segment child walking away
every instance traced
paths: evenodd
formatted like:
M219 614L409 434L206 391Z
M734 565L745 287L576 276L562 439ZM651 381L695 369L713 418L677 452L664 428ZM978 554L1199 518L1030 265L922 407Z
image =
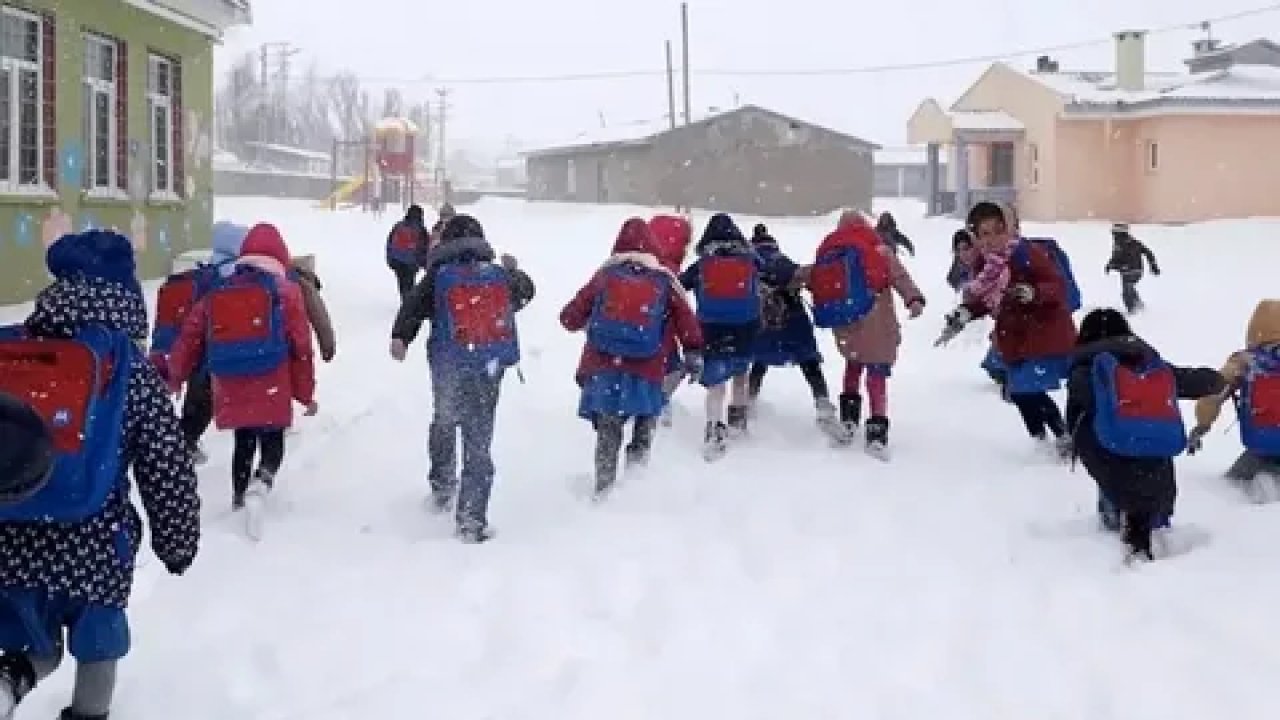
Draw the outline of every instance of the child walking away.
M761 261L732 219L727 214L717 214L711 218L696 248L698 259L680 275L683 286L696 293L697 313L704 340L704 364L700 382L707 389L704 458L711 462L726 453L730 429L738 436L746 433L749 406L748 379L754 343L759 330L761 317L760 286ZM728 394L727 425L725 406Z
M900 250L904 250L913 257L915 256L915 249L909 238L899 230L895 219L890 212L882 212L878 218L875 228L876 232L893 255L898 255Z
M1153 549L1152 532L1168 528L1177 492L1173 459L1187 447L1187 438L1177 400L1200 398L1221 392L1225 384L1218 372L1210 368L1185 368L1169 365L1154 349L1133 334L1124 316L1114 309L1099 309L1088 314L1083 320L1068 382L1067 420L1072 430L1075 453L1100 488L1099 512L1105 528L1122 531L1129 561L1149 561L1176 550L1168 545Z
M1221 370L1227 384L1224 392L1200 400L1196 408L1196 423L1189 440L1191 453L1197 452L1209 430L1220 414L1223 405L1230 397L1236 404L1243 452L1226 473L1228 479L1238 484L1254 501L1265 502L1280 500L1280 300L1268 299L1258 303L1248 324L1245 349L1232 354Z
M431 321L427 349L434 407L429 437L431 504L434 511L446 512L457 496L456 514L458 538L471 544L491 539L487 511L495 470L491 455L499 393L505 370L518 364L520 356L515 314L532 300L536 291L530 277L518 268L515 258L504 254L499 264L479 222L467 215L456 215L445 224L439 244L429 252L425 276L404 301L392 330L391 356L403 362L409 345L417 336L424 321ZM458 430L462 436L463 462L460 481L456 463Z
M645 465L651 451L655 425L665 403L662 384L666 364L677 343L684 348L685 370L696 377L700 371L701 331L676 277L658 261L650 231L644 220L633 217L623 225L607 262L561 311L561 324L571 332L586 330L586 340L576 378L582 390L578 415L592 422L597 434L595 454L595 492L598 499L610 492L616 481L626 421L633 420L632 439L625 449L627 467Z
M29 692L56 670L68 650L77 663L72 703L59 716L64 720L106 720L111 709L118 663L131 649L127 606L144 527L131 499L129 473L144 505L151 548L169 573L181 576L191 565L198 551L200 504L191 460L162 378L134 343L147 337L147 314L141 289L134 275L134 254L128 239L114 233L93 231L61 238L49 248L47 260L54 282L39 294L26 325L0 330L0 563L0 718L9 719Z
M273 224L256 224L247 234L232 275L223 279L191 310L171 357L171 388L182 384L204 360L212 379L216 428L235 431L232 464L232 507L238 511L253 501L246 518L248 535L257 540L261 533L261 504L272 489L285 456L285 431L293 424L293 401L306 408L305 415L316 415L314 362L311 334L301 288L287 278L291 260L285 241Z
M800 267L781 251L777 242L762 224L753 229L752 244L763 263L762 282L762 329L755 342L753 353L754 359L749 378L749 397L754 409L765 377L771 367L798 366L811 391L819 429L838 443L848 443L848 433L836 415L822 367L823 358L818 349L814 327L799 292L808 277L808 269Z
M674 275L678 276L683 267L692 238L692 226L686 218L676 215L657 215L650 219L648 225L655 247L655 253L660 264ZM665 366L663 384L663 392L665 401L660 421L667 428L672 424L672 412L671 399L681 383L687 375L678 345L672 344Z
M1018 409L1028 433L1036 441L1045 441L1051 433L1055 440L1055 451L1062 460L1071 456L1071 442L1060 410L1048 392L1059 388L1069 368L1077 334L1071 313L1080 306L1080 297L1065 256L1052 240L1024 238L1017 234L1017 219L1012 210L989 202L979 203L969 212L968 229L975 234L980 254L978 273L964 288L961 305L947 316L946 325L935 345L944 345L960 333L970 320L989 314L995 318L994 346L1006 369L1006 396Z
M1133 237L1127 224L1117 223L1112 226L1113 248L1112 255L1104 270L1105 274L1115 270L1120 274L1122 289L1122 299L1128 313L1133 314L1143 309L1144 304L1136 288L1144 273L1144 258L1150 266L1153 275L1159 276L1160 272L1155 256L1147 246Z
M901 343L901 333L891 292L896 292L908 308L911 319L919 317L925 306L925 299L905 269L883 245L864 217L856 211L847 211L841 218L837 229L826 237L819 247L809 280L809 287L814 300L814 322L819 327L832 329L839 349L846 362L843 392L840 397L840 416L851 440L861 421L862 398L859 392L864 374L870 409L865 438L868 452L887 460L889 425L887 401L887 383Z
M414 287L420 266L431 243L431 236L425 226L424 210L421 206L414 204L409 207L404 218L397 222L388 234L386 249L387 264L396 277L399 294L402 301Z
M297 283L301 291L308 322L314 333L314 337L322 360L326 363L330 363L336 355L337 347L336 335L329 312L321 294L323 286L316 271L313 257L305 257L292 260L290 276Z

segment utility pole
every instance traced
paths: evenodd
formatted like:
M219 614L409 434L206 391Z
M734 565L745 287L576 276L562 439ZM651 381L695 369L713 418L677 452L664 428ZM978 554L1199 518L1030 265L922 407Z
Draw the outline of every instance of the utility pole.
M683 50L683 82L684 120L686 125L692 123L691 114L690 64L689 30L688 3L684 1L681 5L681 15Z
M439 97L437 126L438 140L438 157L437 166L438 184L445 202L449 201L447 185L447 149L446 132L449 107L448 98L451 91L447 88L440 88L435 91Z
M261 117L260 141L272 141L282 128L287 126L288 110L286 105L290 70L290 58L302 51L287 42L271 42L260 45L260 60L261 68L260 87L264 104L270 96L269 88L273 65L276 69L276 89L272 112L262 112ZM268 117L278 118L278 122L268 126Z
M676 106L675 83L673 62L672 45L669 40L665 42L666 58L666 73L668 96L668 109L669 125L671 129L675 128L677 123L676 114Z

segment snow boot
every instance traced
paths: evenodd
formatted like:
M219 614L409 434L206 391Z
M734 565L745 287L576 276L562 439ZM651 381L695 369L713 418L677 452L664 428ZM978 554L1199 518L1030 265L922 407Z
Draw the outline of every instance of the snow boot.
M839 405L840 421L851 436L855 434L861 422L861 413L862 401L861 396L855 393L842 393L839 397Z
M443 514L449 512L452 507L454 496L452 492L447 490L442 491L432 490L428 499L428 508L432 513L439 514Z
M883 460L887 460L889 433L889 418L882 416L873 416L866 422L866 448L867 452Z
M830 438L836 445L848 445L853 436L838 418L836 406L826 397L815 398L816 422L820 430Z
M1107 498L1100 496L1097 502L1097 510L1100 522L1104 530L1111 532L1121 532L1124 527L1124 519L1123 515Z
M1152 548L1152 516L1148 513L1129 512L1125 513L1122 539L1127 549L1126 563L1130 564L1143 561L1151 562L1155 559Z
M733 436L738 437L747 434L748 424L749 406L736 406L730 405L727 411L728 428Z
M728 428L726 424L718 421L707 422L704 438L703 456L708 462L720 459L727 453Z
M36 684L35 670L28 657L22 654L0 654L0 720L11 720L14 716L17 706Z
M59 720L109 720L109 713L93 715L86 715L75 712L72 708L68 707L63 710L59 717Z
M652 417L636 418L633 422L632 437L631 442L625 447L625 464L628 469L641 467L645 466L648 462L652 447L655 429L655 422Z
M482 544L492 539L496 535L493 531L487 527L465 525L459 527L456 533L457 537L465 544Z

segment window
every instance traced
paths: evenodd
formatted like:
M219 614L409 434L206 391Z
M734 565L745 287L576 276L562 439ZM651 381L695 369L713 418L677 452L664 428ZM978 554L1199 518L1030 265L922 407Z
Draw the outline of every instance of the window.
M0 7L0 187L7 190L43 188L52 184L46 171L46 140L44 132L48 118L46 102L52 102L44 84L44 71L51 58L45 58L46 31L45 20L39 16L7 7Z
M148 63L147 103L149 116L151 155L151 190L154 195L167 196L180 196L182 192L183 173L182 169L181 96L181 64L172 58L151 54Z
M1014 144L1010 142L994 142L989 145L989 156L987 186L993 188L1001 188L1012 187L1015 183L1016 154Z
M84 115L85 153L84 184L91 192L105 193L118 189L127 191L127 154L124 150L126 132L127 88L126 51L123 42L98 34L85 33L84 97L83 110Z
M1029 168L1029 184L1033 187L1038 186L1040 179L1040 156L1037 144L1032 143L1028 145Z
M1149 172L1158 171L1160 158L1159 153L1159 144L1155 141L1147 141L1145 144L1145 169Z
M566 161L566 194L568 199L576 199L577 191L577 171L575 159L571 158Z

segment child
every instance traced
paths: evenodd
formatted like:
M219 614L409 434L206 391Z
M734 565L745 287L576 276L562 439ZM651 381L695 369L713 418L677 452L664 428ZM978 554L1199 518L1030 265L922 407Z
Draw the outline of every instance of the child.
M953 261L946 278L947 283L958 294L973 277L978 263L978 253L974 245L974 239L967 229L960 229L953 234L952 247Z
M1105 526L1119 530L1109 511L1122 515L1123 538L1131 560L1153 560L1152 531L1168 526L1177 492L1173 459L1187 444L1176 399L1200 398L1223 391L1224 379L1211 368L1183 368L1166 365L1153 348L1134 335L1122 313L1112 309L1100 309L1090 312L1083 320L1068 380L1067 421L1072 429L1075 453L1097 484L1101 495L1099 509Z
M819 428L838 442L847 442L845 430L836 417L836 408L830 399L828 386L822 368L823 358L818 348L813 324L798 291L808 278L808 270L799 266L783 253L764 225L758 225L753 229L752 244L762 261L763 324L753 349L754 360L749 377L749 396L753 408L762 388L763 380L770 367L798 366L811 391Z
M704 457L709 461L717 459L726 452L730 428L738 435L746 433L749 406L748 379L754 343L760 327L761 312L759 285L762 263L732 219L727 214L717 214L711 218L696 248L698 259L680 275L684 287L696 293L698 318L704 339L704 365L700 383L707 388ZM726 421L725 399L732 386Z
M284 240L275 226L261 223L248 230L232 274L196 304L184 324L181 335L170 358L171 386L176 390L202 362L207 361L213 389L215 423L219 430L234 430L232 468L233 510L245 508L247 497L259 502L271 491L285 455L285 432L293 423L292 402L302 405L307 416L316 415L314 362L311 333L301 288L287 278L292 259ZM249 514L250 533L255 535L256 513Z
M893 255L898 255L900 249L907 251L913 258L915 255L915 249L909 238L899 230L896 220L892 214L886 211L879 215L875 228L876 232Z
M655 254L660 264L670 272L678 276L682 269L692 238L692 226L686 218L678 215L657 215L650 219L648 225L655 247ZM660 420L663 425L669 427L672 423L671 399L677 389L686 376L685 365L680 355L679 347L673 344L664 369L663 392L666 400Z
M444 226L439 243L428 254L425 274L399 311L392 330L391 357L403 362L409 344L416 338L424 321L431 321L427 347L433 398L433 414L429 435L431 506L437 512L447 511L457 495L457 536L465 543L483 543L492 537L487 511L495 470L491 454L499 393L505 370L518 364L520 356L515 314L532 300L536 291L530 278L510 255L503 255L499 264L479 222L467 215L455 215ZM457 434L461 431L464 458L460 482L456 468Z
M1137 286L1143 276L1144 270L1143 260L1150 264L1152 274L1159 277L1160 271L1155 256L1147 246L1132 236L1127 224L1117 223L1112 226L1113 246L1113 254L1104 269L1104 273L1115 271L1120 273L1122 288L1122 300L1128 313L1132 314L1142 309L1144 305L1137 291Z
M597 434L595 457L595 496L602 497L614 487L626 421L634 419L632 441L626 448L627 466L646 463L652 445L654 426L665 402L662 390L664 368L678 341L685 350L684 361L687 371L696 377L700 369L701 331L676 277L655 258L653 240L645 221L633 217L623 225L607 262L561 311L561 324L571 332L586 330L587 336L576 378L582 390L578 416L592 422Z
M1247 328L1245 349L1232 354L1221 371L1228 385L1224 392L1201 399L1196 408L1196 425L1191 434L1190 447L1192 453L1199 451L1204 437L1218 417L1227 398L1237 398L1242 441L1246 448L1227 472L1227 477L1261 499L1266 497L1255 484L1263 473L1273 475L1280 481L1280 299L1260 300L1254 311Z
M887 449L889 428L887 401L887 383L901 343L901 333L891 293L896 292L905 304L912 319L919 317L925 306L925 299L901 263L883 245L864 217L856 211L847 211L842 215L837 229L826 237L819 247L809 283L814 296L815 316L821 326L833 329L837 345L846 362L843 389L840 399L841 420L851 438L855 434L861 420L862 398L859 392L865 374L870 410L865 437L867 450L883 458Z
M1060 410L1048 392L1059 388L1069 367L1077 336L1072 313L1071 285L1048 246L1019 236L1016 216L1010 208L983 201L970 210L967 223L981 253L978 274L965 286L961 305L947 316L945 329L936 344L942 345L954 338L971 319L989 314L995 318L994 339L996 351L1007 369L1005 395L1018 409L1029 436L1042 443L1052 433L1056 455L1064 459L1071 455L1070 438Z
M424 210L421 206L415 204L409 206L403 219L397 222L388 234L386 244L386 258L388 266L396 277L399 294L402 301L415 286L420 265L431 243L431 235L425 226Z
M0 359L0 438L0 612L0 718L11 718L17 704L58 667L66 650L77 660L73 700L60 716L64 720L106 720L111 707L118 663L131 649L126 609L144 529L130 496L130 472L147 515L151 548L170 574L182 575L196 557L200 532L200 504L192 462L160 374L131 341L146 339L148 318L129 240L112 232L92 231L60 238L48 251L48 268L55 281L40 293L24 327L7 329ZM97 403L92 418L60 417L55 402L84 403ZM104 384L88 393L85 372L102 372Z

